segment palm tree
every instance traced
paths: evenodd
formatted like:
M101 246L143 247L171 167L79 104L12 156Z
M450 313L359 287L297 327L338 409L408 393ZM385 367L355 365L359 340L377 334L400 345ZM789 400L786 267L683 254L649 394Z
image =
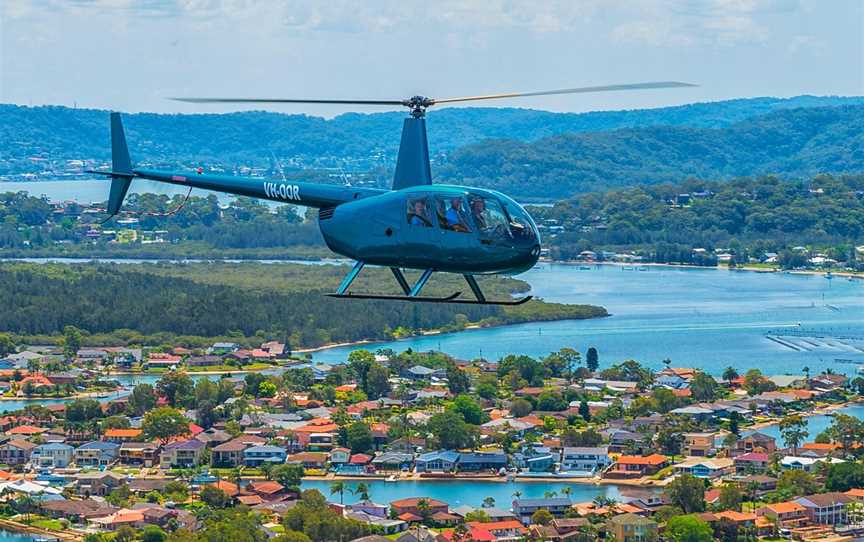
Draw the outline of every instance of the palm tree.
M368 485L364 483L360 483L352 490L351 490L353 494L360 497L360 501L365 502L370 501L369 490Z
M562 488L561 493L566 496L566 497L569 501L572 492L572 488L569 486L564 486L566 487Z
M331 484L330 489L330 494L333 495L338 493L340 496L340 504L344 504L344 497L345 485L343 481L338 481Z
M519 499L522 495L522 492L518 490L517 490L513 492L512 495L515 499Z
M557 496L557 492L553 490L548 490L544 492L544 498L549 499L553 498Z

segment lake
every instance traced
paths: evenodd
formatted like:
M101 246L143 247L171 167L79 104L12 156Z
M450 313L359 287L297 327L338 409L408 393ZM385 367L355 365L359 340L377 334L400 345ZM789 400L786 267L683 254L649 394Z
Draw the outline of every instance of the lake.
M369 349L388 348L400 351L410 348L417 351L441 350L462 359L481 357L493 360L510 353L542 356L563 347L573 347L584 353L591 345L599 349L601 368L630 358L656 369L662 368L662 359L671 358L673 366L697 367L717 376L729 365L742 372L757 366L767 375L799 373L808 365L813 374L828 368L851 375L864 360L864 280L828 279L820 275L752 272L649 265L646 271L628 270L618 265L598 265L586 270L574 265L543 263L517 278L530 282L534 295L552 302L595 304L606 307L612 316L600 319L535 323L463 331L456 333L417 337L362 346ZM335 363L344 361L350 351L360 346L326 349L312 354L316 362ZM782 343L765 337L771 331L782 337Z

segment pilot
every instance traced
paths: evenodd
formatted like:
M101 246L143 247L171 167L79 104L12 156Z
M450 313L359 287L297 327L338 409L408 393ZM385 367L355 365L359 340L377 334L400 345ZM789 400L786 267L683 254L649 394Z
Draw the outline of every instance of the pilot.
M463 218L462 201L462 197L455 197L451 199L449 209L446 211L445 216L448 228L449 228L455 231L465 232L469 231Z
M422 199L418 199L413 202L413 210L410 214L410 218L409 222L411 225L422 226L429 226L431 225L429 221L426 217L426 202Z

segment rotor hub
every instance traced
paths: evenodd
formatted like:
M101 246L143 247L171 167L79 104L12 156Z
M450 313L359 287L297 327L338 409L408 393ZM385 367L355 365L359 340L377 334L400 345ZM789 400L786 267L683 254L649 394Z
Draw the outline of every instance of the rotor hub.
M417 95L403 101L403 104L410 109L411 116L415 118L423 118L425 115L426 109L435 103L434 99Z

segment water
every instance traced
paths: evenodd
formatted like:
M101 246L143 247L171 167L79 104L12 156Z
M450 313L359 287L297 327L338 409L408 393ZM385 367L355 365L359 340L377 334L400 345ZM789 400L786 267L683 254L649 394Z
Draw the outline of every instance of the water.
M601 495L618 500L626 500L622 494L627 492L626 488L610 485L579 484L531 482L450 481L436 480L387 482L381 480L363 481L369 489L368 494L373 501L384 504L398 499L414 497L427 497L443 501L454 507L465 505L479 507L487 496L495 499L496 507L510 510L514 492L519 491L522 498L543 498L545 491L556 490L559 496L564 496L561 492L564 487L569 487L571 491L570 498L573 502L588 502ZM331 481L303 481L301 489L317 489L331 501L339 502L339 494L330 495ZM359 497L347 490L354 489L359 482L347 481L344 496L344 503L349 504L359 501Z
M812 441L822 432L830 427L834 417L827 415L816 415L804 418L807 423L808 438L804 440ZM778 424L757 430L760 433L774 437L777 441L778 445L782 446L783 441ZM859 418L864 418L864 404L855 404L842 409L839 412ZM746 432L748 434L753 432Z
M36 538L30 535L21 533L16 533L9 531L4 530L0 530L0 542L35 542Z
M577 321L548 322L472 330L451 334L416 337L371 345L333 348L314 353L315 362L336 363L344 361L351 350L358 348L391 348L399 352L409 348L420 351L441 350L464 360L481 356L493 360L510 353L542 356L563 347L573 347L584 353L591 345L599 350L601 368L626 359L635 359L655 370L662 368L662 359L671 358L673 366L697 367L717 376L729 365L741 372L757 366L767 375L797 373L809 365L812 375L830 367L838 373L854 374L858 362L864 364L864 341L824 341L796 350L765 338L765 333L772 330L789 334L812 329L864 338L864 281L837 277L829 280L820 275L773 273L651 266L647 271L626 271L620 266L604 265L585 270L567 264L542 264L518 277L531 283L533 294L548 301L602 305L612 314L607 318Z

